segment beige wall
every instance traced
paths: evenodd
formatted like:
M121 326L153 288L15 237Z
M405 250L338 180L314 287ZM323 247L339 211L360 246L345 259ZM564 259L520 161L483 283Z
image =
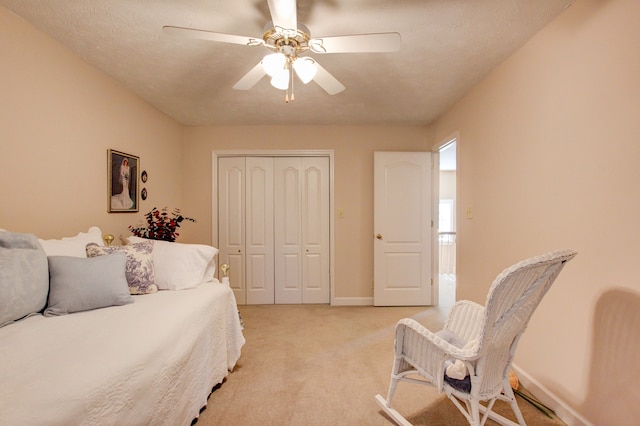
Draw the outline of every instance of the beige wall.
M371 298L373 279L373 151L424 151L427 146L426 130L418 127L398 127L292 126L286 127L278 126L230 127L203 127L186 129L184 147L185 213L192 214L199 219L197 223L185 230L184 236L195 242L211 244L212 164L212 150L334 150L335 207L344 209L344 218L335 220L335 297L346 298Z
M640 380L640 263L635 259L640 252L640 166L640 2L636 0L583 0L576 3L476 87L434 125L435 140L459 130L458 213L458 297L483 302L490 283L497 273L513 262L532 255L564 247L576 249L580 254L569 264L533 318L516 355L516 364L533 378L534 382L567 403L561 410L599 424L627 425L640 423L638 384ZM464 219L465 208L473 207L473 219Z
M0 104L0 192L1 196L0 227L20 232L32 232L43 238L56 238L75 234L93 225L116 235L129 235L127 227L140 221L143 213L155 205L180 205L182 198L181 153L182 127L123 88L112 79L96 70L59 44L0 5L0 91L2 100ZM149 172L147 187L150 197L141 203L141 213L107 214L107 151L109 147L141 157L141 167Z

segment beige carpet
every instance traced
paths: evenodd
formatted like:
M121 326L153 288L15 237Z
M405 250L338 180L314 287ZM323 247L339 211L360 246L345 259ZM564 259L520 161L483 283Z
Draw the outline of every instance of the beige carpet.
M210 396L207 408L201 414L196 426L227 425L376 425L387 426L395 424L379 408L373 398L378 393L386 396L393 359L393 335L395 323L401 318L412 317L432 330L440 329L446 314L443 308L396 307L392 308L368 307L333 307L322 305L240 306L246 328L244 333L247 341L237 366L220 388ZM466 420L446 397L429 387L400 383L394 399L394 406L410 421L416 425L467 425ZM548 418L524 400L518 402L528 425L562 425L561 420ZM496 411L513 419L507 404L501 404Z

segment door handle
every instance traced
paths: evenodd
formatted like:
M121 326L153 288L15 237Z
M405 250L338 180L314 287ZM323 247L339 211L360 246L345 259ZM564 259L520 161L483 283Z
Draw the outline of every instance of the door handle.
M378 240L382 240L383 238L384 237L380 234L377 234L376 237Z

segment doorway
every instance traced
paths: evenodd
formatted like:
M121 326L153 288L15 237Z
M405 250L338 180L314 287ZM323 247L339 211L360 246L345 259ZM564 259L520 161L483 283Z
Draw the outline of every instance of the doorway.
M457 185L456 181L457 169L457 142L456 137L448 140L438 149L439 155L439 182L438 187L439 191L438 234L438 284L438 304L445 307L452 306L456 299L456 227Z

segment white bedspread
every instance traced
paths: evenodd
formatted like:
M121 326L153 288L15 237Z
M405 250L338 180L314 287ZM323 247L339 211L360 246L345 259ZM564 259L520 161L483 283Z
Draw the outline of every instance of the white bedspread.
M135 303L56 317L34 316L0 329L0 425L189 425L205 404L212 387L223 380L238 360L244 340L232 291L225 285L217 282L203 284L195 289L176 291L166 291L135 297Z

